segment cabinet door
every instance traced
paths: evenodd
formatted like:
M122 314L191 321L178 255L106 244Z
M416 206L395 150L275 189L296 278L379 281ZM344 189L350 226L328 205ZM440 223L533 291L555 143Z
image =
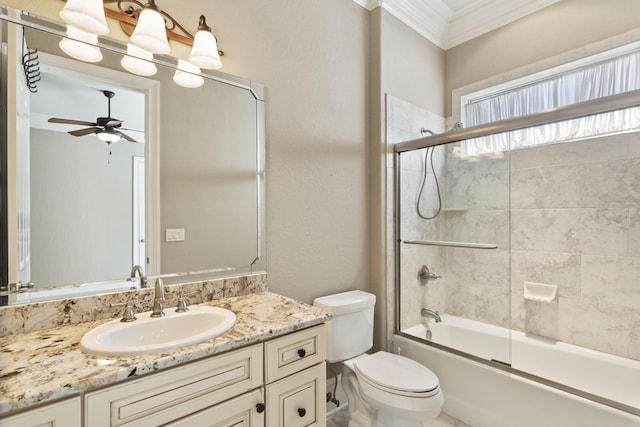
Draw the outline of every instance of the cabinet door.
M326 423L326 377L325 364L324 362L281 380L266 386L267 408L267 427L302 427L315 426L324 427Z
M81 427L81 403L80 396L57 403L51 404L0 420L0 427L6 427Z
M264 427L264 406L259 406L264 404L263 388L256 390L186 417L178 421L169 424L164 427Z

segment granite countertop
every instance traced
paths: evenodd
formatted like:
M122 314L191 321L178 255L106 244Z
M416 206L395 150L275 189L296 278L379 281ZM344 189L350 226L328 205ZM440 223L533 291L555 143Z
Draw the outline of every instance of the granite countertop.
M228 332L214 339L169 352L138 356L116 357L94 356L79 350L79 341L87 331L105 322L105 320L88 322L4 337L0 354L0 416L35 405L82 393L132 377L136 377L187 362L241 347L325 322L330 316L325 311L270 292L262 292L248 295L221 299L201 304L225 308L235 312L237 319L235 326Z

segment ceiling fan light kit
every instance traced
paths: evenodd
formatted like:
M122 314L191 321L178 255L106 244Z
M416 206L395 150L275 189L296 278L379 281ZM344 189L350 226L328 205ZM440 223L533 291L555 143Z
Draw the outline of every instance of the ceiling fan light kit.
M66 0L66 4L60 14L61 18L68 24L81 31L90 33L91 37L85 35L73 36L67 32L68 36L74 39L75 43L61 41L60 46L65 53L77 59L88 62L99 62L102 58L97 42L97 36L108 34L109 30L106 17L118 20L123 31L130 37L131 45L147 53L133 52L129 47L120 64L127 70L132 73L144 76L155 75L155 65L151 63L154 54L168 54L171 50L169 39L192 46L188 61L197 67L197 75L202 69L218 69L222 67L221 57L224 53L218 50L217 39L213 33L211 27L207 25L205 16L201 14L195 37L190 33L172 17L157 6L154 0L149 0L144 4L136 0ZM187 80L185 87L199 87L195 80L187 77L175 79L176 83ZM116 4L117 11L104 6L108 4ZM78 55L78 51L87 51Z

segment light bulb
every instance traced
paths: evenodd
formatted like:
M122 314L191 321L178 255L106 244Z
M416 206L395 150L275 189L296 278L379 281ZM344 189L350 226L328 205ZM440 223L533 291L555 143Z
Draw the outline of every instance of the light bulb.
M106 19L102 0L67 0L64 7L60 13L60 17L68 24L87 32L95 34L104 35L109 34L109 28Z
M122 67L128 71L141 76L150 76L157 73L157 66L152 62L153 58L153 54L140 48L137 46L132 44L128 44L127 51L127 55L123 56L121 63Z
M73 58L87 62L98 62L104 59L100 50L96 45L97 43L97 35L79 29L71 25L67 25L67 38L63 38L59 43L59 47L67 54Z
M195 35L192 49L189 58L189 62L199 67L206 69L218 69L222 67L222 65L218 51L217 43L210 27L206 23L205 15L201 15L199 23L198 30Z
M165 54L170 52L170 46L168 42L165 23L164 19L160 13L160 9L155 4L154 0L150 0L144 5L144 9L140 13L136 26L133 33L130 38L132 42L139 47L147 51L158 54Z
M198 75L200 73L200 69L196 66L185 60L179 59L178 62L178 67L174 75L173 80L178 85L189 88L196 88L201 86L205 83L203 77Z

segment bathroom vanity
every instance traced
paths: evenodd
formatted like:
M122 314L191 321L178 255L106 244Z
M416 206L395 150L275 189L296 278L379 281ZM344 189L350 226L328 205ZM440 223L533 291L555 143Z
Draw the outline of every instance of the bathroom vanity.
M124 357L99 357L84 353L78 347L79 340L87 331L105 321L89 322L5 337L4 351L0 357L3 379L0 388L0 427L62 425L66 427L149 426L325 426L325 408L325 321L330 317L326 312L269 292L262 292L242 296L222 299L206 303L231 310L236 314L237 323L228 333L211 340L166 353Z

